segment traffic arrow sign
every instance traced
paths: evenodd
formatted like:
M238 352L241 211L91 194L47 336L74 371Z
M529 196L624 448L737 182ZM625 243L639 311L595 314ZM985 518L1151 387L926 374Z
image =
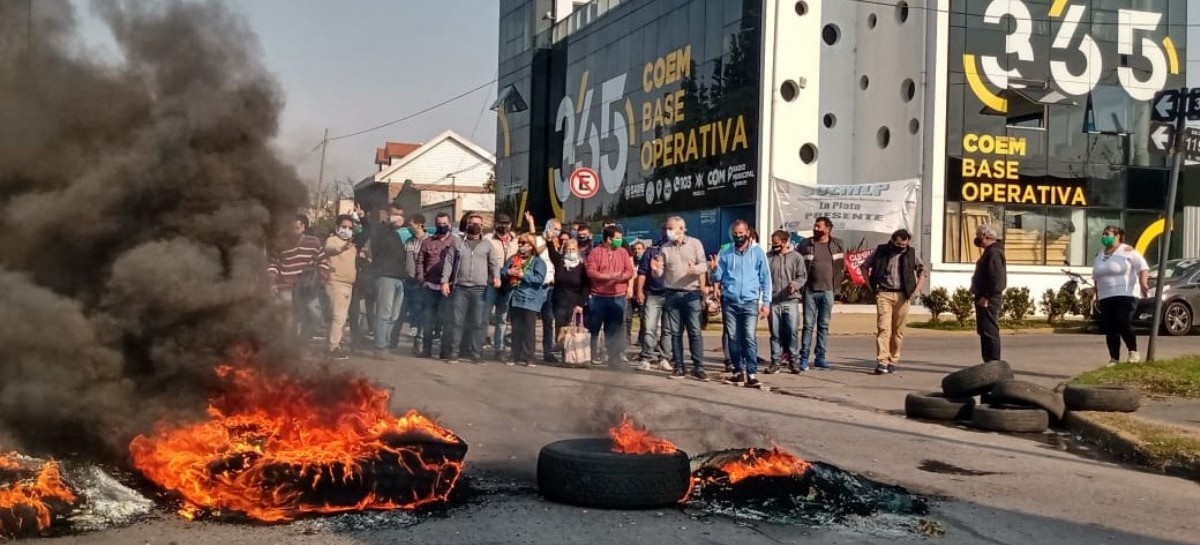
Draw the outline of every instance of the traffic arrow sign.
M1170 89L1157 92L1152 101L1152 119L1155 121L1172 121L1176 119L1180 112L1180 104L1182 96L1180 90L1176 89Z
M1165 123L1153 123L1150 128L1149 137L1149 148L1151 152L1163 154L1170 154L1174 144L1175 130L1171 124Z

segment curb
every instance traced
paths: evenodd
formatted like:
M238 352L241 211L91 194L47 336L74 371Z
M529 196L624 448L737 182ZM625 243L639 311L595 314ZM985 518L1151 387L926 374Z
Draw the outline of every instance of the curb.
M1128 462L1133 463L1171 475L1195 481L1200 481L1200 460L1181 460L1177 459L1157 460L1147 454L1144 449L1144 443L1136 437L1120 429L1099 422L1090 417L1091 412L1068 412L1063 419L1063 425L1073 433L1099 446L1109 452Z

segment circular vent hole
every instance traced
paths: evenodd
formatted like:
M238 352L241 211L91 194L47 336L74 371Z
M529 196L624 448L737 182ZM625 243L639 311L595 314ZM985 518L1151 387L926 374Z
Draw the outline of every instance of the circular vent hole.
M901 97L904 102L911 102L915 96L916 89L915 86L915 82L911 79L906 79L902 82L901 89Z
M795 11L798 16L802 16L806 15L808 10L808 4L804 1L798 1L795 5Z
M877 142L878 146L882 149L886 149L890 142L890 131L886 126L880 128L877 133Z
M909 121L908 127L910 134L917 134L920 129L920 121L914 118Z
M840 29L835 24L828 24L823 27L822 35L824 42L828 45L834 45L840 40Z
M782 85L780 89L781 96L785 101L790 102L794 100L798 96L799 90L799 86L795 80L787 80Z
M828 113L823 116L823 123L826 128L832 128L837 124L837 119L835 115L831 113Z
M870 82L869 77L865 75L860 77L859 82L860 89L864 90L868 89Z
M800 159L806 164L812 164L817 158L817 149L815 145L811 144L804 144L800 149Z
M909 16L909 7L908 2L902 1L897 4L896 9L896 15L898 22L902 23L906 22Z
M877 26L877 16L873 13L868 16L867 20L868 28L873 29Z

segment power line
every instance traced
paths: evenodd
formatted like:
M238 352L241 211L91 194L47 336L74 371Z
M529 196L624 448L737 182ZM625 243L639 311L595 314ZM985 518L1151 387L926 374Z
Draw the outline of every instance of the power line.
M335 141L371 132L400 123L449 104L488 87L497 81L497 77L489 81L448 99L423 109L393 120L368 128L350 133L329 138L329 142Z
M974 13L966 11L956 11L948 9L941 9L924 6L905 5L907 9L954 15L982 15L982 13ZM842 0L844 1L893 8L900 8L896 3L883 0ZM1166 23L1166 27L1185 28L1200 27L1200 23L1195 24L1191 23ZM1099 25L1112 26L1119 26L1120 22L1098 21L1088 22L1088 25L1095 26ZM1050 19L1045 19L1030 18L1033 21L1038 22ZM1096 10L1099 11L1110 11L1108 10Z

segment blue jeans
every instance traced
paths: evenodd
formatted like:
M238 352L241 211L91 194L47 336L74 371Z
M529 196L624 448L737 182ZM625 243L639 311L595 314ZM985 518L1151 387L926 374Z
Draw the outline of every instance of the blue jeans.
M379 350L388 349L393 329L398 326L405 297L403 280L396 278L380 276L376 280L377 295L376 305L375 347Z
M748 377L757 375L757 344L756 333L760 308L757 302L745 304L727 304L723 306L723 326L729 337L728 346L731 363L734 373L745 373Z
M453 359L461 353L472 359L480 358L482 354L482 342L486 328L485 309L485 286L455 286L451 296L453 315L453 322L443 330L443 343L449 347L448 355Z
M796 300L786 300L778 303L772 303L770 307L770 317L769 322L771 345L771 361L775 364L781 363L783 354L793 358L797 355L796 337L797 329L800 319L800 302Z
M599 354L597 343L599 332L604 331L609 364L614 365L621 362L621 358L626 340L623 334L624 316L626 301L623 296L591 296L588 308L590 315L590 328L592 339L592 351L594 355Z
M826 356L826 347L831 313L834 302L834 291L813 291L809 290L804 293L804 313L802 339L799 361L801 369L807 369L814 325L817 329L815 353L815 366L820 367L827 367Z
M499 355L505 351L505 336L507 329L507 324L513 290L509 288L496 289L488 287L485 295L487 308L494 311L491 314L495 322L492 341L495 352Z
M424 311L427 300L423 286L413 280L405 281L405 298L403 315L400 322L406 320L413 326L413 349L419 348L424 337L432 329L424 322Z
M542 337L543 359L549 359L554 355L555 337L555 325L554 310L552 301L554 289L552 285L544 288L547 294L546 300L540 311L540 316L542 324Z
M320 299L312 294L304 294L296 290L286 290L279 293L280 299L291 308L292 318L292 331L300 336L301 340L306 343L311 341L321 319Z
M451 344L447 338L450 331L456 329L455 324L451 323L453 319L451 296L443 296L440 288L434 289L424 286L418 287L423 293L424 321L427 327L426 334L422 336L420 355L427 357L432 354L433 330L435 324L447 324L442 329L441 343L439 357L447 360L451 357Z
M665 312L666 296L647 294L642 310L642 322L640 340L642 352L641 356L643 360L652 361L662 359L671 360L673 352L672 345L673 341L670 332L678 328L678 322L668 323L664 328L664 322L669 322L670 314Z
M689 340L689 348L693 370L703 370L703 340L700 327L700 314L702 310L701 294L697 291L668 291L665 297L665 302L667 317L666 328L672 344L672 359L676 371L685 371L683 356L683 334L686 329Z

